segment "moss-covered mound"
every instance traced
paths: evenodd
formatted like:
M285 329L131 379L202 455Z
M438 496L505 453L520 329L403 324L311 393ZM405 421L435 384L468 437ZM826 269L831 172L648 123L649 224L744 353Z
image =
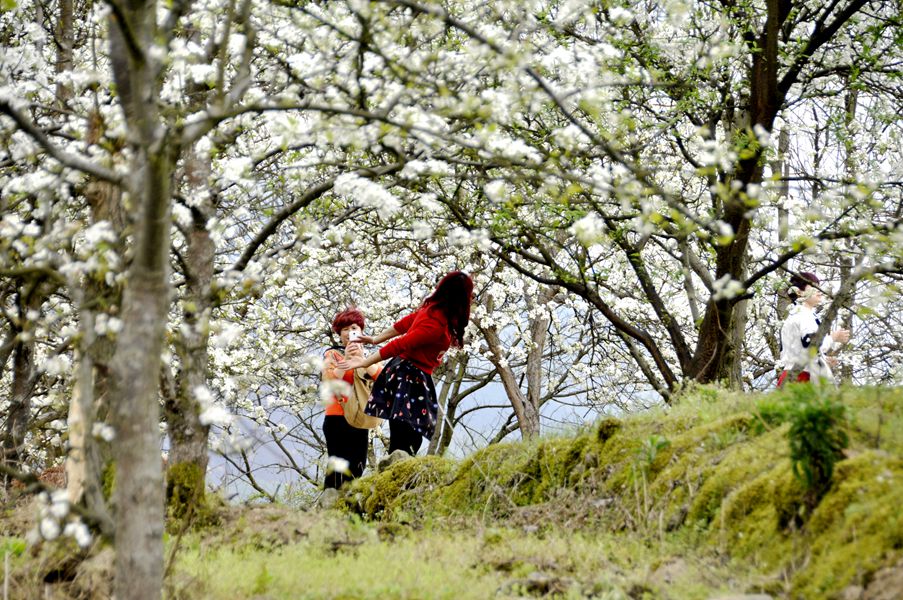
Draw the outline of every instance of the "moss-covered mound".
M686 393L671 407L618 420L609 418L573 436L493 445L459 463L436 457L410 459L353 484L339 506L369 518L392 521L441 516L501 519L534 516L534 525L572 523L645 536L649 539L680 539L695 550L704 548L759 572L792 597L817 598L836 596L851 586L866 586L878 572L903 560L903 519L899 505L903 495L903 389L816 390L807 386L792 386L784 392L754 396L701 387ZM790 431L819 443L819 427L837 427L811 418L817 407L843 405L846 419L840 439L849 439L849 447L828 461L829 480L814 494L813 484L800 475L807 465L790 452ZM798 408L808 401L815 408L806 413Z

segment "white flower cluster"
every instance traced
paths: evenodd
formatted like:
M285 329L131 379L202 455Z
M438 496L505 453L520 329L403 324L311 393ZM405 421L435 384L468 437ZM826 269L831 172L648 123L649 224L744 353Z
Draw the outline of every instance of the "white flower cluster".
M424 221L415 221L412 225L412 235L415 240L427 240L432 238L434 233L433 227L428 223Z
M298 365L299 373L308 375L318 373L322 370L324 362L321 356L314 354L309 354L302 359Z
M483 190L489 200L495 204L499 204L505 201L511 194L510 186L503 180L492 180L484 186Z
M70 358L61 354L59 355L55 355L47 359L41 366L41 370L49 376L52 377L56 377L61 375L68 374L72 366Z
M497 155L514 162L522 162L532 164L540 164L542 161L542 157L539 152L520 139L516 139L497 134L493 137L490 137L486 142L486 146L490 156Z
M415 160L406 163L400 174L401 177L407 179L415 179L426 176L447 176L452 174L452 170L447 162L436 160Z
M92 430L92 435L97 438L109 443L115 439L115 431L112 426L101 422L94 422Z
M220 403L216 402L208 387L201 385L194 388L195 398L201 409L199 420L202 425L215 425L225 427L232 423L234 416Z
M704 140L698 161L707 166L715 166L727 172L732 171L734 163L737 158L737 154L729 144L721 143L716 140Z
M745 288L743 287L742 283L736 280L732 279L730 275L726 275L713 282L713 300L731 299L745 292Z
M389 219L402 208L399 199L379 184L353 173L345 173L336 179L334 189L336 194L347 197L357 205L375 209L381 218Z
M485 252L490 248L491 242L488 231L482 229L468 230L461 227L457 227L450 230L447 235L448 242L453 246L462 248L467 247L474 247L479 250Z
M594 212L586 215L577 221L569 228L569 232L576 237L579 242L585 247L591 247L604 241L606 237L606 227L604 222L598 214Z
M554 23L557 27L562 28L575 22L585 17L593 15L585 0L567 0L559 4L555 14Z
M49 541L58 538L61 534L68 537L72 537L81 548L85 548L91 544L92 537L86 525L75 516L70 513L70 506L66 490L56 490L51 493L43 492L38 495L39 511L39 520L37 529L31 532L28 537L33 543L43 539Z
M211 338L210 343L213 348L227 348L233 346L239 339L244 332L244 328L240 324L223 321L219 321L211 328L215 331Z
M106 336L113 337L121 331L124 325L122 320L116 317L111 316L104 313L101 313L96 316L94 328L95 334L99 336Z
M325 472L327 475L334 472L344 474L350 474L350 464L348 460L335 456L329 456L326 465Z
M634 18L633 12L623 7L615 6L609 10L609 16L612 22L619 25L629 25Z
M332 402L334 398L338 397L347 396L351 393L352 388L347 382L337 379L326 379L321 382L319 389L319 396L322 404L326 405Z

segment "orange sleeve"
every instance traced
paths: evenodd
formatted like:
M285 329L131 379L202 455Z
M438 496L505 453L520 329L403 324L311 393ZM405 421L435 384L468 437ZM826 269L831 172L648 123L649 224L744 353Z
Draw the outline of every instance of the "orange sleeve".
M335 363L343 358L336 350L329 349L324 356L324 362L322 370L322 380L338 379Z

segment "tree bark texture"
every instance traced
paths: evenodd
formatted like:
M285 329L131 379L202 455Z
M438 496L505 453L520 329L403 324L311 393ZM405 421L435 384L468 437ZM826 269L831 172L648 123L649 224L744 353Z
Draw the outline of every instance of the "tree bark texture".
M115 597L141 600L160 599L162 585L164 506L159 424L159 384L163 336L169 303L168 258L170 242L172 158L178 152L173 142L167 138L158 107L159 65L151 50L156 44L156 3L133 1L125 5L117 4L110 18L110 55L119 98L128 126L128 137L132 152L127 207L134 211L134 252L123 296L123 329L119 337L113 362L112 413L116 436L113 446L116 474L114 497L116 533Z
M21 283L18 293L18 318L20 322L12 350L13 367L10 404L4 420L3 443L3 461L11 466L20 467L22 460L21 453L28 430L31 425L31 402L36 382L35 361L35 344L34 337L28 326L28 312L39 309L45 297L40 280Z
M207 227L214 208L207 199L199 206L192 207L193 220L190 230L186 232L187 246L183 266L187 289L183 304L183 314L187 333L181 338L178 348L181 363L176 394L166 405L166 414L170 444L168 467L170 473L182 469L184 474L189 472L193 474L192 490L182 490L182 494L188 494L200 501L204 494L205 475L208 462L208 446L209 426L201 423L200 416L202 409L197 400L197 389L206 386L207 380L209 325L212 308L210 290L214 272L215 246ZM185 179L190 192L199 192L206 184L210 170L209 159L190 152L185 161ZM191 465L190 471L185 471L182 465Z

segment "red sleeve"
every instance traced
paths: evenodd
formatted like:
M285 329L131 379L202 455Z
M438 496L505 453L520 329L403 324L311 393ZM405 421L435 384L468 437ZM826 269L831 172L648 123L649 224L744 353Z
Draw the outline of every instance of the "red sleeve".
M403 353L408 354L414 353L420 347L441 338L446 334L446 325L431 314L425 314L418 321L415 327L409 330L403 335L394 339L380 349L380 356L383 360L397 356ZM409 317L407 317L398 323L401 323Z
M401 334L405 333L409 330L415 319L417 314L417 310L396 322L392 327Z

